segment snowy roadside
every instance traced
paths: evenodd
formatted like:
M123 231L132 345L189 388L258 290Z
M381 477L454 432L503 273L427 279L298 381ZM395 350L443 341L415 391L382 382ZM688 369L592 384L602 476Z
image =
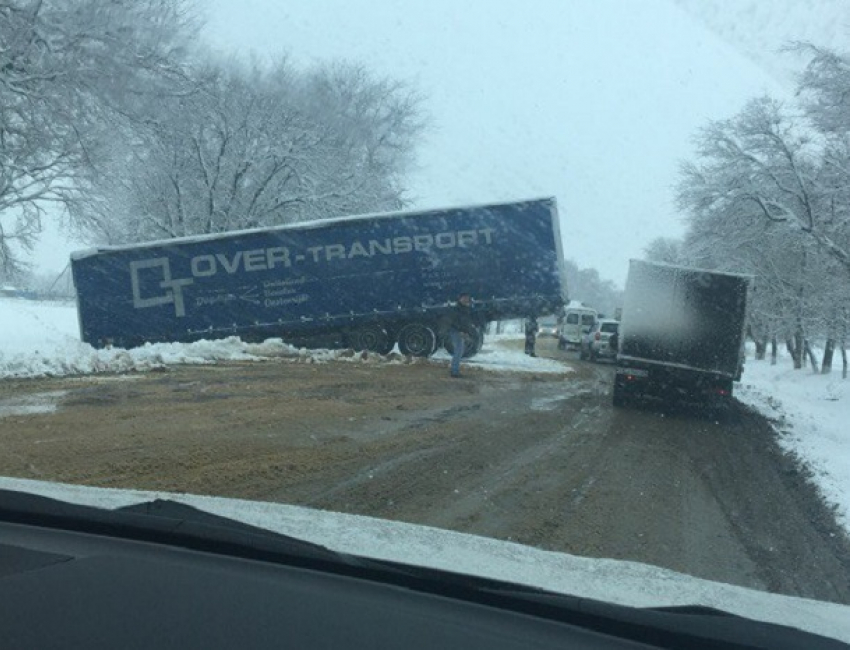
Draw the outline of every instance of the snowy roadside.
M814 374L811 369L793 370L790 359L781 357L776 366L771 366L769 360L759 361L748 358L741 384L737 393L739 401L751 406L772 421L779 434L779 442L784 450L798 457L811 471L813 480L827 502L835 507L838 521L850 533L850 423L850 380L842 380L840 368L829 375Z
M262 343L246 343L235 337L213 341L200 341L188 344L168 343L150 344L134 349L97 349L79 340L76 310L74 303L52 303L0 298L0 321L4 325L0 344L0 378L23 378L148 371L171 365L188 364L210 364L226 361L260 361L273 359L305 363L343 362L404 364L424 362L395 353L384 355L354 353L350 350L309 350L291 346L278 339L270 339ZM499 342L506 339L515 339L516 335L496 335L488 338L482 351L467 364L485 370L545 373L566 373L572 371L570 367L557 361L528 357L521 352L504 348ZM442 364L449 362L449 356L441 350L428 362Z

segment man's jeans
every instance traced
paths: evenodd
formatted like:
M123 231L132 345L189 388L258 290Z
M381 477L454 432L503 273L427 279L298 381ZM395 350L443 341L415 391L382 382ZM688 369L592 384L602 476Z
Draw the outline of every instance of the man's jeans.
M459 374L460 370L460 364L464 351L464 345L465 341L462 333L456 330L450 330L450 338L453 349L451 364L451 373L453 376Z

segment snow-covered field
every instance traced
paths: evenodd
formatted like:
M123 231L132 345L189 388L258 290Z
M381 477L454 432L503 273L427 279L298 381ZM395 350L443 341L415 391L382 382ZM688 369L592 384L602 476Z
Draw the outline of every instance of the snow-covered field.
M75 502L111 508L156 497L176 499L242 521L308 539L342 551L453 570L462 565L469 572L635 606L702 604L762 620L783 623L850 641L850 608L771 594L700 580L655 567L628 562L580 558L462 534L347 515L312 511L289 506L196 496L99 489L0 477L0 488L24 490ZM321 363L333 360L366 363L405 363L399 354L381 357L300 350L273 339L262 344L246 344L237 339L189 344L157 344L134 350L96 350L79 342L75 305L0 298L0 381L6 378L144 370L171 364L284 358L294 362ZM850 529L850 440L846 424L850 415L850 381L840 380L840 372L826 377L792 369L786 358L776 366L750 360L738 396L776 421L785 447L806 462L827 499L835 504L844 525ZM488 370L569 373L569 366L545 359L534 359L491 343L501 338L519 338L517 332L497 336L472 363ZM438 355L432 363L446 363L446 355Z

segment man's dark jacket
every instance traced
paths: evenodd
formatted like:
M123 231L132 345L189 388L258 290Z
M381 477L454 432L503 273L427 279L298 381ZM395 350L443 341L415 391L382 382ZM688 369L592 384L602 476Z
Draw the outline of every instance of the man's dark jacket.
M471 308L458 302L449 314L447 326L447 330L455 330L467 334L471 336L475 334L475 322L472 316L472 312Z

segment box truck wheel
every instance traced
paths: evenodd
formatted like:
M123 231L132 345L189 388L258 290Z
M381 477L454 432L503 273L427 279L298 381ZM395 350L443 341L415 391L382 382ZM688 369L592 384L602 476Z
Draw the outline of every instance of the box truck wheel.
M623 407L627 406L628 400L625 390L619 378L615 378L613 389L613 397L612 401L614 407Z
M430 326L420 323L409 323L400 330L398 336L398 341L399 349L402 354L420 357L429 357L437 350L437 336L434 330Z
M366 350L386 354L386 352L382 352L386 347L389 338L383 328L376 324L372 325L367 325L347 332L345 337L346 345L357 351Z

